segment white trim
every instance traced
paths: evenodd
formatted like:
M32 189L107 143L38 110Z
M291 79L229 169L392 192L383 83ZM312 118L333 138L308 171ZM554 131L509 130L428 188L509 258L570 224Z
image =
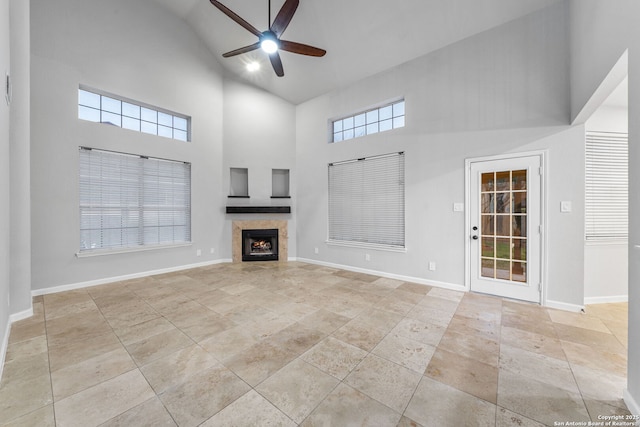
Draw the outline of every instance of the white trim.
M3 370L5 363L6 355L8 348L9 337L12 323L11 316L8 320L4 334L4 338L0 347L0 379L2 379Z
M324 242L328 245L333 246L363 248L384 251L391 252L406 253L408 248L404 247L379 244L348 241L330 240L329 239Z
M534 151L511 153L470 158L465 159L465 232L465 236L471 236L471 213L468 207L471 206L471 194L470 190L471 182L471 168L473 163L489 161L515 159L536 156L540 158L541 171L540 198L540 219L541 227L540 246L541 250L540 263L540 285L541 289L539 302L538 303L543 306L548 306L551 302L546 300L548 277L548 256L549 252L547 234L549 228L547 223L548 213L547 199L548 195L548 166L549 150L544 149ZM464 261L465 268L464 277L464 288L470 292L471 276L470 262L471 258L471 251L470 238L465 238Z
M126 275L81 282L42 289L32 290L31 295L34 296L44 295L79 289L127 280L146 277L161 274L174 272L223 263L232 262L229 258L200 263L173 267L168 268L143 272Z
M640 405L634 398L631 394L627 387L623 391L623 399L629 411L634 415L640 415ZM640 425L637 423L636 421L636 425Z
M23 320L33 316L34 312L33 311L33 307L30 307L30 308L21 312L10 315L9 320L11 324L21 320Z
M411 282L428 286L433 286L457 291L466 292L467 290L461 285L424 279L420 278L396 274L350 266L303 258L297 258L297 261L333 268L360 273L369 274L392 279Z
M586 305L594 304L615 303L624 302L628 302L628 295L617 295L613 296L591 297L584 297L584 304Z
M545 307L562 310L567 311L576 312L580 312L584 311L584 305L578 305L561 302L549 300L545 300Z
M612 239L600 240L586 240L585 238L585 246L628 246L628 239L620 239L616 240Z

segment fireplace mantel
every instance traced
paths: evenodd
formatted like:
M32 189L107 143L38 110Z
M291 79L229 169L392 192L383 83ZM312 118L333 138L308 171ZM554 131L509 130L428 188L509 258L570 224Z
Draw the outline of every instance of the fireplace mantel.
M253 214L257 213L270 214L291 214L291 206L264 206L242 205L236 205L234 206L226 206L226 214Z

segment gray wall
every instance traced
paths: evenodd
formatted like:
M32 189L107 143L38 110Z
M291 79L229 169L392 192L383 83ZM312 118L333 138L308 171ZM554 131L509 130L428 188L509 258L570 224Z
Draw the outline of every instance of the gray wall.
M640 326L640 255L640 250L635 246L640 244L640 172L640 127L637 118L640 113L640 80L636 76L640 75L640 29L635 18L640 15L640 3L632 0L620 0L613 2L598 0L570 0L571 17L571 38L572 66L571 70L572 92L572 117L576 117L582 110L626 49L628 50L629 100L629 147L629 303L628 369L627 376L628 383L625 400L630 409L636 414L640 414Z
M261 205L282 204L289 205L296 200L295 177L296 146L295 141L295 107L288 102L269 93L228 78L224 81L224 149L222 198L218 201L221 211L228 204L235 205L240 204ZM248 168L249 199L229 199L230 177L230 168ZM290 169L290 179L291 199L272 200L272 169ZM222 259L231 259L231 228L233 220L243 220L266 219L264 214L231 214L226 217L221 243ZM288 252L290 257L296 257L296 216L293 208L291 214L269 214L268 219L288 220Z
M566 4L560 4L462 41L378 75L300 105L297 109L297 168L306 172L298 177L298 257L422 279L432 283L464 286L465 217L463 213L452 211L453 203L465 201L465 158L548 149L548 257L547 300L582 307L583 299L583 205L584 201L582 128L569 128L568 56ZM327 163L396 151L406 151L406 254L327 245ZM329 145L328 120L369 108L376 103L402 96L406 99L406 128ZM573 201L573 214L559 214L560 200ZM428 271L428 261L436 262L436 271ZM370 253L372 261L365 261L365 253Z
M10 245L11 261L10 280L11 314L22 316L31 314L31 224L30 147L30 19L30 2L21 0L11 0L11 69L12 83L11 128L10 136L11 146L10 164L11 174L10 178L11 204L11 241Z
M7 338L6 333L9 320L10 266L10 234L9 230L10 220L10 189L9 185L10 173L10 133L9 126L10 110L4 99L4 88L0 96L0 351L4 351L3 345ZM4 83L5 73L10 70L9 0L0 0L0 77ZM1 354L0 361L4 360L4 353Z
M223 88L220 66L201 42L182 20L148 0L112 0L107 2L95 0L32 0L32 86L32 149L31 153L32 187L32 290L37 291L49 288L212 261L217 254L211 254L209 248L217 247L225 219L219 205L221 187ZM80 145L98 148L192 162L192 246L78 259L75 255L79 247L78 180L78 149ZM80 120L77 116L77 89L81 84L192 116L192 141L187 143ZM202 256L196 256L196 249L202 249Z

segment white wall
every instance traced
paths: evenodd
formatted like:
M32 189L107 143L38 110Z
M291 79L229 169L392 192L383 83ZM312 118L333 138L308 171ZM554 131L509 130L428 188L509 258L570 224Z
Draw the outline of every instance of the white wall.
M585 303L593 303L619 301L625 301L628 297L628 241L611 241L609 242L585 242L585 272L584 276L585 294ZM628 112L626 108L601 106L589 119L585 124L585 131L592 131L619 132L628 133Z
M9 0L0 0L0 77L3 83L3 89L0 94L0 362L4 361L4 353L7 336L7 330L9 323L9 308L8 304L10 292L10 236L9 228L10 222L10 189L9 185L10 173L10 131L9 126L10 110L4 99L4 84L5 72L10 71L10 35Z
M206 48L182 20L148 0L112 0L107 2L96 0L32 0L32 45L31 108L32 118L31 177L33 290L39 291L58 286L77 284L127 275L212 261L218 254L210 254L209 248L218 246L226 218L220 209L221 191L223 89L221 68ZM78 259L75 255L79 247L78 182L78 146L85 146L192 162L192 246ZM144 134L77 119L77 89L81 84L192 116L192 141L188 143ZM196 249L202 249L202 256L196 257Z
M640 326L640 250L634 247L640 244L640 174L640 126L637 119L640 113L640 80L636 76L640 75L640 29L635 18L640 15L640 2L629 0L620 0L613 2L598 0L570 0L571 18L571 45L572 119L580 113L627 48L628 50L629 101L629 131L629 290L629 319L627 387L625 394L625 401L632 413L640 415Z
M224 83L224 153L222 187L222 197L218 200L221 211L228 205L247 204L257 206L284 205L291 206L296 199L296 180L295 107L288 102L269 93L240 82L227 78ZM288 221L288 257L296 257L296 221L295 208L291 214L231 214L226 216L220 250L222 259L231 259L231 232L233 220L275 219ZM249 199L228 199L230 184L230 168L248 168ZM290 179L291 199L271 199L272 191L272 169L290 169Z
M297 169L306 171L298 177L298 257L422 279L432 283L464 286L464 259L465 231L464 214L452 211L453 203L465 201L464 163L466 158L536 150L549 150L548 187L549 216L547 230L549 252L547 297L549 301L579 307L583 304L583 241L584 169L582 128L569 128L568 60L565 4L559 4L489 31L298 106L297 111ZM406 151L406 253L372 251L327 245L327 163L396 151ZM329 145L328 120L359 111L380 102L400 96L406 97L406 128ZM573 201L573 214L559 214L560 200ZM428 271L427 261L436 262L436 271ZM371 253L371 262L365 262L365 253Z

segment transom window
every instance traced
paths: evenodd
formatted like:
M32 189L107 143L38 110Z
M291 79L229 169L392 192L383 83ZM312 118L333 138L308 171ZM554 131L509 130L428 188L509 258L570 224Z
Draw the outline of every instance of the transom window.
M332 142L338 142L386 131L397 128L404 127L405 123L405 100L395 102L347 117L332 122Z
M81 87L78 92L78 119L107 124L144 133L185 141L190 141L190 117L148 105L94 90Z

